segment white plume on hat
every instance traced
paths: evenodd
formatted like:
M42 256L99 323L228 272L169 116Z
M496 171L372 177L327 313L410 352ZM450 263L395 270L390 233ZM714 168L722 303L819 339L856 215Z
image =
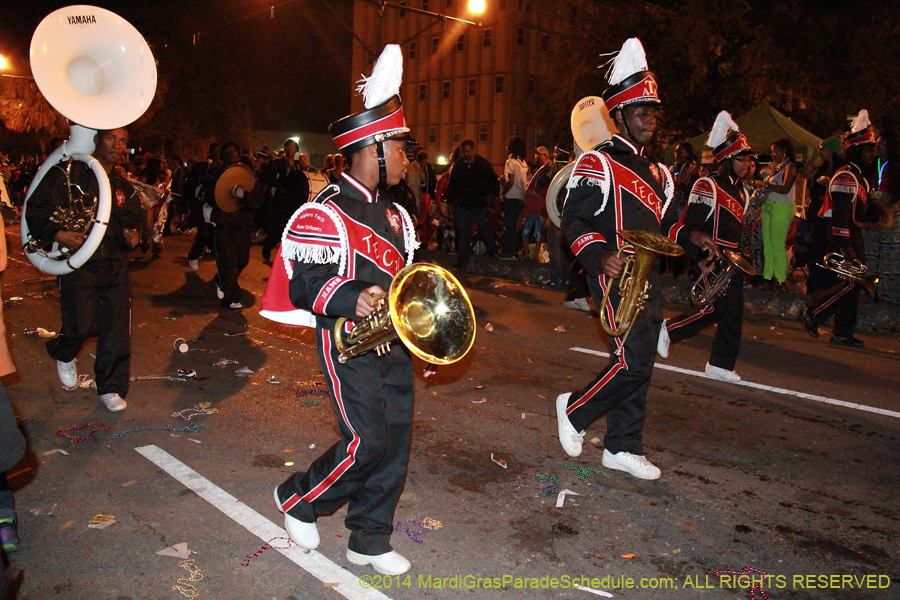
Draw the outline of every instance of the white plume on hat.
M727 140L731 131L740 131L739 127L727 111L721 111L717 116L706 145L711 148L716 148Z
M364 96L364 104L366 109L370 109L385 102L395 95L399 95L399 90L402 83L403 65L403 59L400 46L395 44L387 44L374 65L372 73L369 77L362 76L356 91Z
M855 116L851 115L847 117L850 123L851 127L850 133L856 133L867 129L871 124L867 109L863 109Z
M637 72L648 70L648 65L644 49L638 38L628 38L616 56L612 59L612 63L607 76L608 84L615 85L626 79Z

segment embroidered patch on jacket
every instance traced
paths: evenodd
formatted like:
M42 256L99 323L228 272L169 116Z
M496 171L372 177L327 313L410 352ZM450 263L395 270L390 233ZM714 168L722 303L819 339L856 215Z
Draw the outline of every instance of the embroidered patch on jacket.
M385 209L385 213L391 228L395 235L400 235L402 230L402 224L400 215L394 211L389 209Z

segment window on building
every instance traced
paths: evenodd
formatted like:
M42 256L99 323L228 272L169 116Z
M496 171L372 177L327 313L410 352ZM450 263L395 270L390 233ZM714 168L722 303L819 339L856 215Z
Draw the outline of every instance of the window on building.
M419 84L418 93L418 99L421 100L426 100L427 96L427 84L421 83L423 84Z
M547 52L549 47L549 36L547 33L543 33L541 37L541 51L543 52Z
M428 130L428 144L437 144L437 128L434 126L430 126Z
M467 84L467 95L471 97L476 95L476 91L477 81L475 78L469 78Z
M442 83L442 99L450 99L450 93L451 89L449 80L444 80Z
M489 124L483 123L479 125L479 133L478 138L479 142L484 143L489 142Z
M462 138L462 126L459 124L453 124L452 142L455 144L460 142Z
M429 7L429 0L423 0L422 3L422 9L427 11L430 10Z
M409 42L407 57L410 59L415 59L417 52L417 43L414 41Z
M458 36L456 44L456 50L459 51L463 51L465 48L465 34L462 34Z
M513 123L511 129L511 135L516 136L520 136L521 134L521 125L517 123Z
M504 93L504 75L499 75L495 77L495 94L500 94Z
M483 29L483 47L491 47L492 43L492 38L491 29Z
M431 41L431 54L434 55L438 54L440 38L438 37L433 37Z
M517 27L517 34L516 41L518 46L524 46L525 42L525 27Z
M399 12L399 17L403 19L406 15L406 11L401 8ZM407 0L400 0L400 3L399 3L401 7L405 7L409 4L407 4Z
M367 62L369 65L373 65L375 61L375 58L373 54L369 53L368 52L367 58Z

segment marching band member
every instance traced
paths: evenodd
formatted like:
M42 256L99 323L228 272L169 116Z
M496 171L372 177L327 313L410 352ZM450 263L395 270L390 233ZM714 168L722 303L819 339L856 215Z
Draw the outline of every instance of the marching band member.
M361 87L367 109L334 122L330 129L338 148L350 161L350 169L294 214L285 231L262 302L262 315L287 324L315 326L319 359L337 415L342 438L303 471L294 474L275 488L275 501L285 516L285 526L292 539L303 548L314 549L320 543L315 521L349 501L345 524L351 531L346 558L355 565L371 564L380 573L397 576L410 568L409 561L390 547L394 511L405 481L412 423L413 369L409 351L399 343L380 356L372 351L339 363L334 330L338 318L361 319L377 309L375 295L390 289L393 276L411 260L418 245L411 216L379 189L399 183L409 164L403 147L411 140L398 93L402 74L402 57L399 46L388 45L374 67L373 74ZM339 334L346 337L349 328L345 326Z
M58 376L63 385L71 388L77 385L76 357L87 339L96 335L98 339L94 369L98 393L104 406L113 413L127 408L126 398L129 388L129 365L131 354L131 288L125 254L139 245L145 214L133 186L113 170L123 159L128 142L128 131L123 127L96 133L94 156L108 175L112 201L109 221L100 245L83 266L67 274L58 276L62 325L59 334L46 343L48 354L57 361ZM68 172L65 164L59 164L47 172L29 200L26 219L33 238L52 240L73 251L85 242L87 235L77 231L69 231L50 220L56 208L69 206L69 194L80 192L98 197L99 187L93 171L77 161L73 161Z
M751 150L748 142L728 113L722 110L717 117L707 143L713 150L718 169L709 176L698 179L692 187L687 204L678 222L668 232L669 238L681 245L692 260L699 263L702 270L708 270L706 265L721 254L719 246L737 251L741 237L744 212L748 207L749 199L741 181L752 164ZM670 344L692 336L712 324L717 325L710 358L705 367L706 374L712 378L730 382L741 381L734 369L740 347L743 315L743 278L740 273L730 279L725 291L714 302L699 306L670 320L664 320L660 329L657 350L661 357L667 358Z
M623 241L616 235L616 230L643 230L658 234L673 195L674 184L667 169L644 155L644 148L652 139L657 127L657 112L660 105L655 77L648 69L643 47L637 38L626 41L613 63L603 98L618 131L612 138L581 155L567 184L568 194L561 221L563 231L575 255L587 272L589 287L597 307L601 307L605 289L623 270L624 261L615 255ZM624 343L620 338L610 338L613 349L621 350L592 382L579 391L560 394L556 401L559 439L566 453L574 457L581 454L585 428L602 415L607 413L607 426L602 463L607 468L625 471L640 479L658 479L661 473L644 455L642 437L645 414L645 399L654 364L655 343L662 318L659 303L658 265L649 276L650 288L645 310L641 311ZM609 293L608 316L611 321L621 301L617 287Z
M864 108L857 116L851 119L851 131L843 137L843 147L846 164L835 173L830 182L819 216L831 220L828 232L828 251L842 254L846 260L856 260L864 265L865 255L861 226L866 220L866 210L871 186L863 174L873 163L875 152L875 137L867 112ZM825 284L822 291L814 296L798 316L812 337L819 337L818 325L834 314L834 328L830 343L841 346L862 347L864 342L854 337L858 306L859 286L851 280L840 280L830 270L826 274L831 280L831 284Z

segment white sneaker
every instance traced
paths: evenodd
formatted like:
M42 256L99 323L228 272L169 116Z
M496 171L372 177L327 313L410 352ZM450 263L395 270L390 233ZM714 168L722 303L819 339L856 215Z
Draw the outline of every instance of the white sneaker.
M668 358L669 352L669 347L671 343L667 328L667 320L663 320L662 322L658 339L657 350L659 355L664 359Z
M117 412L127 409L127 402L117 393L108 393L100 396L101 401L110 412Z
M364 565L371 564L377 572L386 575L400 575L408 571L411 566L410 562L404 557L395 551L379 555L366 555L360 554L348 549L346 555L349 562L356 565Z
M578 432L572 425L566 413L567 403L572 393L565 393L559 395L556 400L556 407L558 423L558 432L560 443L567 454L572 457L578 457L582 452L584 432Z
M637 455L625 452L621 452L614 454L604 449L602 460L602 466L610 469L624 471L638 478L646 480L653 480L658 479L661 475L660 469L655 466L643 455Z
M587 298L584 297L573 300L564 302L564 307L585 312L591 312L591 308L588 302Z
M189 260L189 267L190 271L195 272L197 272L199 268L199 260L197 259L191 259L193 260Z
M273 492L274 499L279 511L285 515L285 528L291 539L293 541L300 546L308 550L314 550L320 545L320 538L315 521L312 523L304 522L291 516L283 510L282 505L278 496L278 485Z
M77 371L76 362L74 359L68 363L57 360L57 369L59 378L61 382L65 387L72 388L77 385Z
M234 309L242 309L243 307L242 303L238 302L234 302L229 305L229 308Z
M705 372L708 377L718 380L728 382L737 382L741 381L741 377L736 372L713 366L707 362L705 369Z
M218 299L220 300L224 299L224 293L219 286L217 282L216 284L216 294Z

